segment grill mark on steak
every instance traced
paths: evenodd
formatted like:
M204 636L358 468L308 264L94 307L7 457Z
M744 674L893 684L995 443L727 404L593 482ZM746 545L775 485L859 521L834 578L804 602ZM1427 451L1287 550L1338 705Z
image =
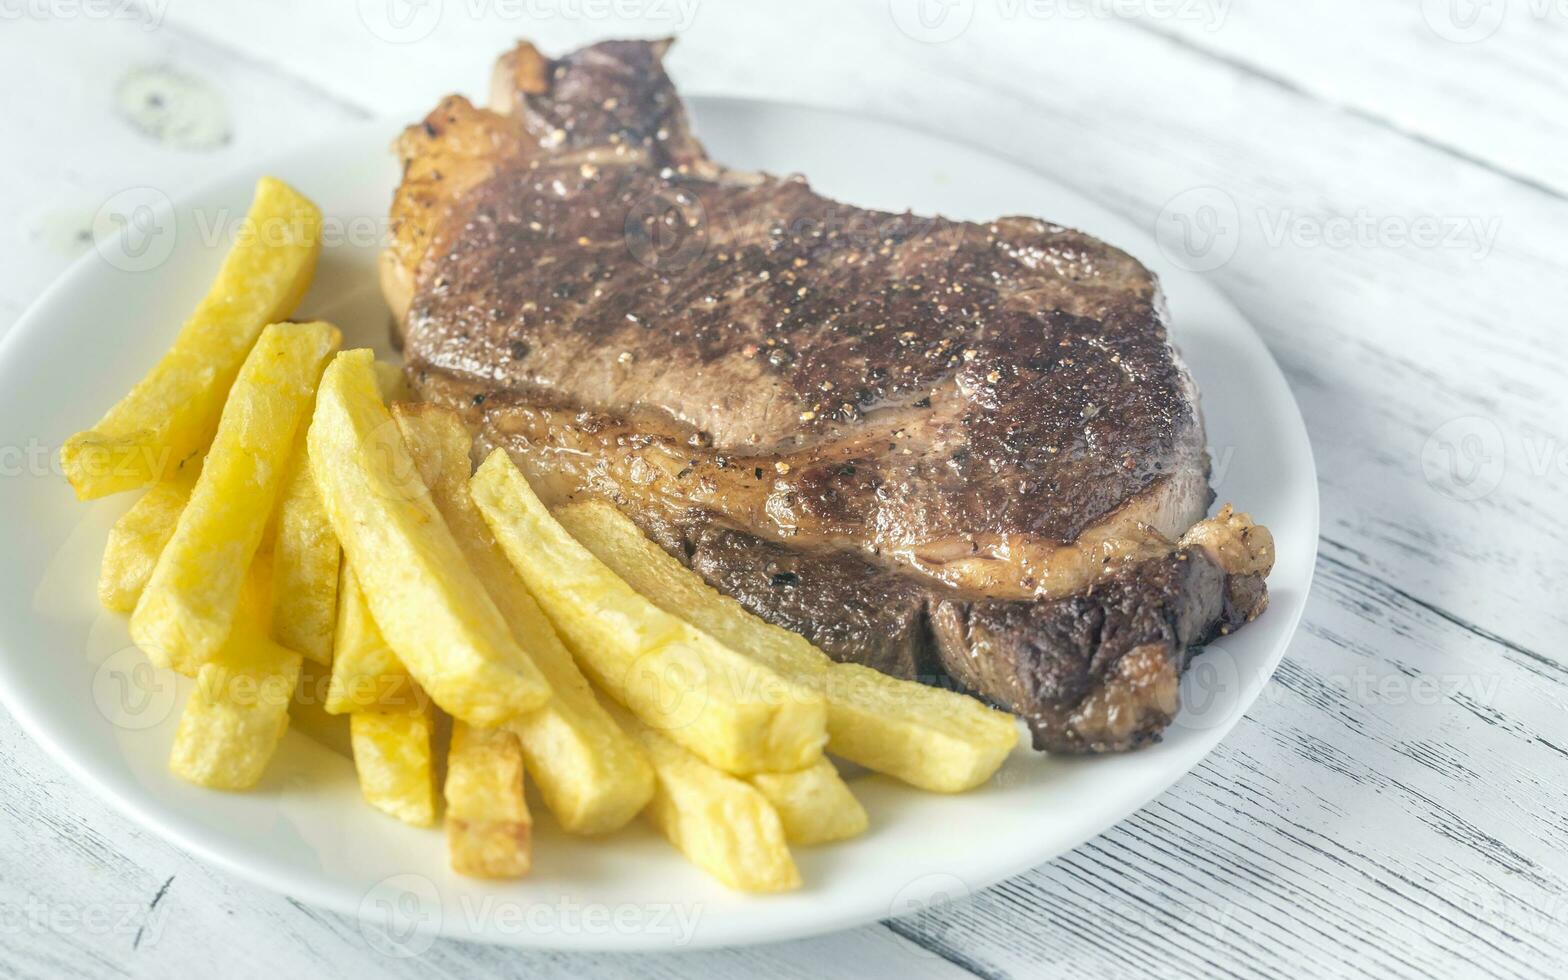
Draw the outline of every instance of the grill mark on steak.
M1225 621L1230 583L1253 574L1252 608L1266 598L1258 573L1196 544L1183 555L1172 543L1200 519L1213 499L1196 392L1167 338L1155 278L1133 258L1082 233L1030 218L1002 218L985 224L867 211L817 196L803 180L729 171L712 163L693 136L660 62L665 44L613 41L547 60L527 44L502 58L492 101L508 116L451 97L399 141L406 174L393 208L394 244L382 274L401 320L411 379L422 397L461 408L480 431L479 445L505 446L549 500L587 491L612 497L663 545L762 616L810 637L836 658L855 659L893 674L931 676L942 672L1027 717L1040 744L1071 751L1122 749L1149 738L1169 715L1166 676L1178 677L1188 649ZM1081 627L1097 616L1127 625L1113 642Z

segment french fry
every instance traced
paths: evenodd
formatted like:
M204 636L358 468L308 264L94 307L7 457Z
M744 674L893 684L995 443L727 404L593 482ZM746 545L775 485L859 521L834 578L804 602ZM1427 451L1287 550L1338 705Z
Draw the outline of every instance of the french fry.
M301 656L270 641L266 636L267 594L271 576L268 556L262 555L249 571L236 627L213 660L203 664L197 672L195 686L184 707L171 752L169 766L175 774L195 784L215 789L236 790L248 789L260 780L289 722L289 707L301 670Z
M423 710L394 712L360 711L349 716L354 760L362 795L372 806L407 823L418 826L429 826L434 823L437 803L433 745L435 730L435 713L428 708Z
M355 711L408 711L424 709L427 697L389 646L377 626L350 566L341 560L341 549L339 545L339 583L333 637L334 659L319 689L319 703L314 710L301 704L298 716L315 722L330 747L350 745L346 714ZM408 390L401 371L389 362L376 361L374 365L379 391L388 400ZM334 727L329 721L336 721L341 729ZM320 502L319 489L315 499Z
M690 860L731 888L749 892L778 892L800 887L799 873L788 848L781 819L768 799L750 783L717 769L654 729L615 707L615 716L642 742L656 773L656 790L644 814L652 825Z
M283 646L296 651L319 664L330 665L332 658L341 550L323 507L310 470L305 441L306 426L300 426L288 471L280 492L274 519L273 639Z
M151 484L169 474L187 458L204 448L213 436L230 387L264 325L290 317L310 284L320 249L321 215L316 206L279 180L261 178L238 241L229 252L214 283L159 363L92 428L68 438L61 452L63 470L80 499L90 499Z
M546 676L555 696L543 706L505 723L518 738L532 778L549 808L566 830L583 834L605 833L627 823L645 806L653 790L653 773L639 745L606 713L546 617L496 543L469 494L471 436L457 413L431 404L394 404L392 412L422 479L469 564L481 578L517 641Z
M517 736L505 728L478 729L456 720L452 728L444 790L446 804L445 826L450 864L456 873L483 878L511 878L526 875L531 867L531 819L523 793L524 757Z
M291 698L299 677L302 657L255 632L237 631L214 661L203 664L197 674L195 686L183 710L171 753L170 767L177 775L195 784L217 789L240 790L253 787L263 774L287 726Z
M132 637L154 663L190 675L213 658L231 631L246 571L262 541L298 427L306 417L326 359L341 340L337 330L326 323L284 324L267 326L237 376L211 448L187 504L133 612L130 625Z
M601 501L586 501L562 507L556 517L573 537L654 604L803 685L812 685L827 696L828 749L841 757L933 792L961 792L989 780L1017 742L1017 724L1011 717L958 693L894 678L860 665L835 663L801 636L757 618L733 599L712 589L696 574L643 535L631 520L611 505Z
M583 671L607 693L643 720L712 764L729 772L790 771L810 765L820 756L825 737L825 707L821 692L789 680L648 602L576 541L556 522L503 450L497 450L480 466L471 483L471 494L500 546L545 611Z
M897 679L860 664L835 663L828 673L826 691L830 699L830 740L837 755L926 791L945 793L965 792L984 783L996 773L1018 741L1017 723L1013 717L957 692Z
M806 769L791 773L757 773L747 778L773 805L782 823L786 839L793 844L810 845L850 838L865 832L869 823L867 813L829 760L824 758Z
M335 653L324 706L328 714L345 714L363 711L406 712L422 710L425 695L380 632L352 567L342 565L335 639Z
M383 635L421 687L448 713L483 728L540 707L551 697L548 682L518 646L502 616L462 554L418 476L401 437L378 393L372 352L360 349L339 355L325 371L308 437L312 470L330 520Z
M113 611L129 613L133 610L184 509L201 468L201 458L194 457L187 460L167 478L150 487L116 523L110 533L102 560L98 588L99 598L104 607Z
M434 822L436 801L433 745L435 713L428 699L379 632L351 565L343 564L333 666L323 713L326 718L348 714L349 740L362 795L371 805L407 823L425 827Z

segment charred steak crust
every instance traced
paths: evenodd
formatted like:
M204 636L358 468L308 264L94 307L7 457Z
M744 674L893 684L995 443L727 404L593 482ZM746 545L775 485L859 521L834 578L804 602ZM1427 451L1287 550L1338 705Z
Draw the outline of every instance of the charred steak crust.
M1082 233L1026 217L974 223L864 210L819 197L803 180L729 171L707 159L660 64L666 43L609 42L551 61L524 43L500 61L490 112L452 96L399 141L406 174L393 208L393 245L383 269L388 296L400 316L410 376L422 397L460 407L481 432L479 444L505 446L548 497L603 493L712 583L767 618L806 635L833 655L909 677L944 672L1031 721L1039 745L1079 752L1126 748L1154 735L1171 714L1161 676L1178 676L1189 646L1207 639L1238 574L1200 547L1162 579L1177 540L1213 502L1195 387L1167 339L1155 277L1128 255ZM1072 632L1063 604L1088 603L1125 630ZM1109 703L1118 685L1144 691L1145 709ZM1086 719L1095 697L1107 702L1098 723Z
M1192 655L1205 643L1254 619L1267 605L1263 576L1255 571L1232 573L1202 546L1190 543L1168 554L1121 567L1079 594L1053 601L965 601L950 590L869 564L853 553L803 554L691 514L684 523L644 525L650 536L705 579L761 617L805 636L836 660L861 663L891 675L968 690L1020 715L1030 725L1036 749L1075 754L1123 751L1156 739L1176 714L1178 678Z
M1120 570L1076 596L1044 603L939 601L931 615L946 669L966 688L989 692L1000 702L1017 706L1033 732L1035 747L1065 753L1095 753L1129 750L1156 738L1177 714L1179 678L1193 650L1220 634L1251 620L1257 609L1228 602L1230 576L1200 548L1182 548L1165 557L1146 560ZM1258 595L1249 585L1237 584L1236 592ZM1261 583L1261 576L1242 576Z

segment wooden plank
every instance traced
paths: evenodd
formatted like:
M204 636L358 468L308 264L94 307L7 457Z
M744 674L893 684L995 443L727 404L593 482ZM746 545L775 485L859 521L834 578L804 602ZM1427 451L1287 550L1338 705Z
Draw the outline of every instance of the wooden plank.
M1162 4L1144 2L1136 23L1356 113L1381 120L1444 149L1560 194L1568 193L1568 161L1561 150L1568 140L1568 120L1552 109L1568 98L1568 80L1559 68L1568 56L1568 8L1554 0L1521 0L1511 3L1458 3L1442 0L1389 4L1326 0L1310 4L1234 3L1222 0L1162 5L1189 15L1159 16Z

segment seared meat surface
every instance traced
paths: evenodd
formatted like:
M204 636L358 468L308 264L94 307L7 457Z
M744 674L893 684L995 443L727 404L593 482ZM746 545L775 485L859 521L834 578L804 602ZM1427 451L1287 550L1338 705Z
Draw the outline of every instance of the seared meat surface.
M422 396L463 409L488 445L505 446L546 495L605 494L718 588L837 656L910 677L950 678L1028 719L1039 746L1075 752L1122 749L1153 737L1175 711L1175 683L1190 648L1262 611L1266 566L1245 569L1200 545L1177 546L1213 501L1195 387L1166 337L1157 282L1136 260L1087 235L1027 217L978 224L864 210L820 197L801 179L728 171L706 157L662 68L663 43L610 42L551 61L525 43L502 59L488 111L452 96L398 142L406 173L393 207L394 243L382 268L413 383ZM1252 598L1245 610L1226 601L1238 589Z

